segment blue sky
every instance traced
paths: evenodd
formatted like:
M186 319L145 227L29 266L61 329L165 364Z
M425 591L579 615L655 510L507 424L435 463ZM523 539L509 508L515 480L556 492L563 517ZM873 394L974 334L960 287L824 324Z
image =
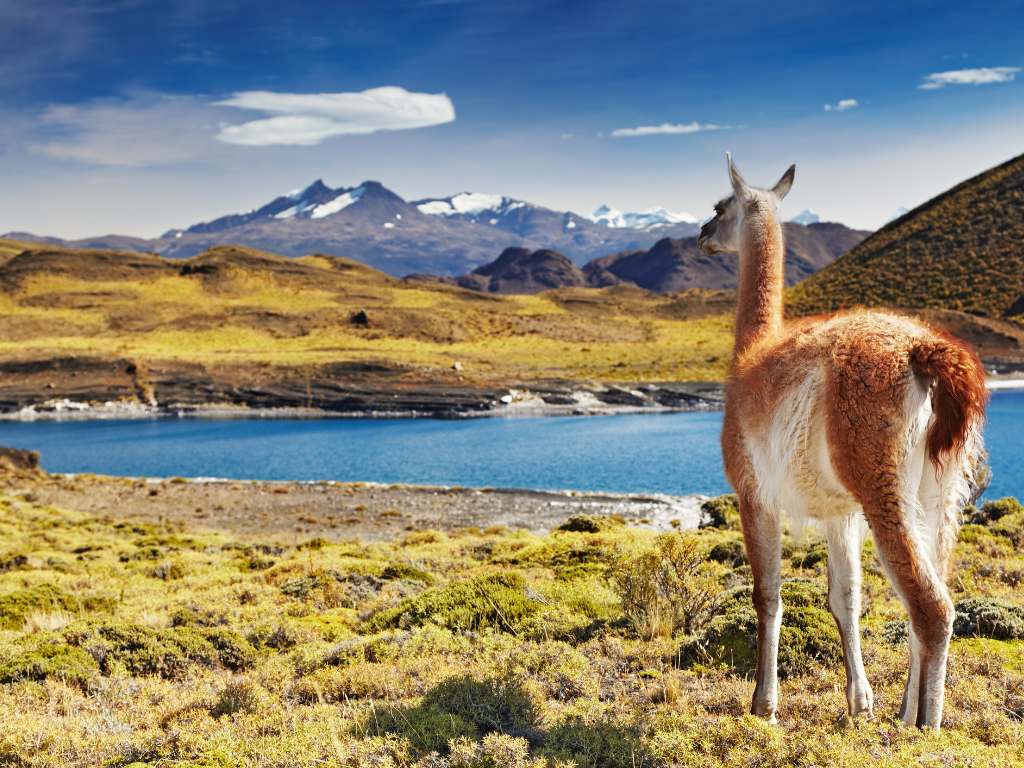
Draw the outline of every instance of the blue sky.
M703 216L726 186L722 153L731 149L750 180L770 184L791 161L799 165L787 215L811 206L828 218L870 228L974 173L1024 151L1024 7L1021 3L911 2L892 3L572 2L421 0L307 3L94 1L60 2L0 0L0 90L5 116L0 133L5 182L0 189L0 228L70 236L116 232L145 235L254 206L320 176L334 187L376 178L407 198L470 190L510 195L587 214L603 201L630 211L658 205Z

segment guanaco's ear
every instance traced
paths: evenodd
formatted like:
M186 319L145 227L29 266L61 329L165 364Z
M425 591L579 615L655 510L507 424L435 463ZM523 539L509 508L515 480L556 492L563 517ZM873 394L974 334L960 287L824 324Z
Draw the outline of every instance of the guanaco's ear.
M794 163L786 171L780 179L772 189L772 191L780 201L787 195L791 188L794 181L796 167Z
M733 190L737 198L740 199L747 197L748 189L748 185L734 164L730 153L727 152L726 155L728 171Z

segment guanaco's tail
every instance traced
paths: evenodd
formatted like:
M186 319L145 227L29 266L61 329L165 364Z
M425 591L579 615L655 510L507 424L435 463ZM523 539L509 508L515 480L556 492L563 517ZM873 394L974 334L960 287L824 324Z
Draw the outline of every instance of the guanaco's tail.
M979 427L984 415L988 396L983 367L976 353L965 343L947 334L936 333L934 337L920 341L911 351L910 359L913 370L919 377L933 379L935 385L932 392L933 422L925 439L929 457L936 466L941 466L948 456L960 454L973 428Z

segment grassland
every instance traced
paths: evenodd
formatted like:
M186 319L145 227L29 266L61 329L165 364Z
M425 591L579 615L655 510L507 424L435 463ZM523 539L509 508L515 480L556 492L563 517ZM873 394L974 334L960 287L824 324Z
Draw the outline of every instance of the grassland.
M413 530L384 542L251 539L182 527L190 509L157 525L39 504L20 479L0 494L0 764L23 766L416 766L420 768L562 766L1011 766L1024 760L1024 620L1018 594L1024 578L1024 510L1009 501L978 513L963 530L952 589L962 612L952 650L945 729L938 735L905 728L894 721L907 661L905 618L870 551L865 549L865 658L878 703L875 721L845 722L842 672L835 628L825 606L824 549L816 540L785 541L785 618L780 726L773 727L747 715L752 657L750 577L728 500L713 505L725 515L717 528L664 534L602 518L577 518L547 534L501 529Z
M144 364L156 361L189 361L205 365L260 364L291 368L343 361L385 361L428 376L460 364L464 380L481 382L541 379L594 379L607 381L716 380L723 377L731 343L729 299L702 291L668 298L636 289L564 290L537 296L493 296L436 284L400 281L345 259L322 257L287 259L246 249L224 247L182 263L137 254L36 250L9 259L0 268L0 358L51 358L69 354L125 358ZM362 311L364 322L352 321Z

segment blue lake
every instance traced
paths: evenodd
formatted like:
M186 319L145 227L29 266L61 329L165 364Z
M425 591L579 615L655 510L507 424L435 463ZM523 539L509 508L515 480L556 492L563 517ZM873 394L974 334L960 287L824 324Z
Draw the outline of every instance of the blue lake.
M40 422L0 422L0 444L40 450L44 466L50 471L152 476L200 476L242 479L363 481L622 492L698 493L713 494L727 491L719 451L720 412L592 417L488 418L461 420L398 419L248 420L163 419ZM992 396L986 437L994 477L987 498L1024 493L1024 391L1001 391Z

